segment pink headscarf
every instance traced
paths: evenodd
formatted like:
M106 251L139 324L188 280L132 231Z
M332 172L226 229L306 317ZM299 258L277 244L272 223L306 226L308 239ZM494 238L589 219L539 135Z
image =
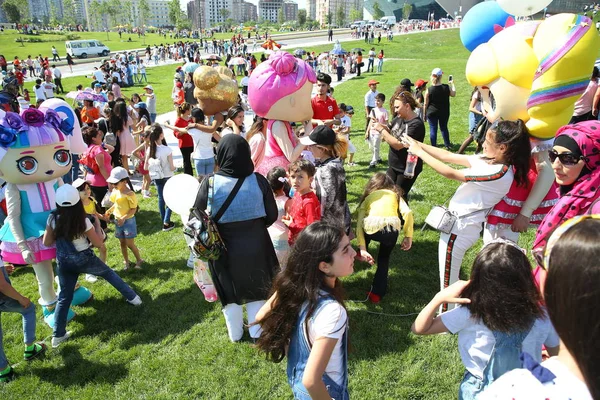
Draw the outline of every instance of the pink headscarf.
M579 177L575 182L571 190L559 199L559 201L546 216L539 227L533 245L533 249L539 249L544 247L550 235L561 223L578 215L585 214L590 206L600 195L600 121L594 120L561 127L555 136L566 135L576 142L584 158L584 164L590 172Z
M283 51L279 51L272 54L267 61L260 63L252 73L249 80L248 89L248 100L250 105L257 115L264 117L270 110L272 106L282 98L298 91L305 83L308 79L311 83L316 83L316 75L314 71L306 62L295 57L289 53Z

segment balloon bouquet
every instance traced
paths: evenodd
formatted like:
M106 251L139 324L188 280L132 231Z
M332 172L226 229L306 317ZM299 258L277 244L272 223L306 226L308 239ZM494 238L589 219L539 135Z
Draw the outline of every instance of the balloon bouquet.
M39 302L42 306L45 322L52 327L54 326L54 308L58 298L54 285L52 262L56 255L55 246L44 246L42 239L48 217L55 208L55 192L63 183L61 177L71 170L71 151L78 152L85 148L81 135L81 130L74 112L63 100L48 100L41 104L40 109L28 108L19 113L0 111L0 176L6 181L5 194L7 217L0 231L0 248L3 261L8 264L19 265L31 264L35 272L38 283L40 296ZM92 295L88 289L80 286L74 293L72 305L79 305L90 299ZM76 313L69 309L68 320L72 319Z
M529 129L532 153L528 187L519 187L514 183L507 195L491 212L488 218L484 240L502 237L516 241L520 232L525 231L529 225L537 226L557 200L558 195L554 187L554 177L547 150L551 149L556 131L570 120L574 109L574 104L587 87L599 46L598 34L589 18L573 14L558 14L541 21L514 22L516 17L524 17L543 10L550 2L549 0L501 0L477 4L466 15L461 25L460 36L466 48L472 51L466 66L466 78L470 84L477 87L482 97L483 108L490 122L500 119L510 120L523 119Z

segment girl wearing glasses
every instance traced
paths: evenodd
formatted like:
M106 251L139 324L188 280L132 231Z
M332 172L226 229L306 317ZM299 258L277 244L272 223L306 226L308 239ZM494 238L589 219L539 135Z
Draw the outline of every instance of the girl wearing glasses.
M586 121L573 125L568 125L559 129L552 149L549 153L561 197L558 202L545 217L537 231L533 246L533 252L542 251L550 235L562 222L579 215L600 213L600 203L598 199L600 195L600 121ZM542 285L546 273L538 266L535 271L536 277Z
M409 146L408 151L416 155L444 177L462 182L450 200L448 209L457 215L458 219L450 233L441 233L439 244L440 285L442 290L457 281L464 254L479 239L488 211L506 195L515 179L519 185L526 185L530 158L529 131L522 120L515 121L501 121L493 124L487 132L482 155L459 155L419 142L408 136L402 138ZM462 165L467 168L459 170L450 167L447 163ZM453 308L453 304L443 303L441 311Z

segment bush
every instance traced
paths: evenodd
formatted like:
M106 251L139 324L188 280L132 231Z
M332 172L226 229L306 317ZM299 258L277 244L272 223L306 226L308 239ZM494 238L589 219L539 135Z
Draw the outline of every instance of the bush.
M20 42L27 43L41 43L47 41L39 37L27 37L25 38L15 38L15 42L20 43Z
M76 40L80 39L80 36L76 34L68 34L65 36L65 40Z

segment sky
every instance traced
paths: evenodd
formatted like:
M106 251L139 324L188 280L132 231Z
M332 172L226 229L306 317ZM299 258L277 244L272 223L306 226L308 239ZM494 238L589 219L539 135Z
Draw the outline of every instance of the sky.
M298 3L298 8L301 9L305 9L306 7L306 0L293 0ZM183 10L187 10L186 4L193 0L184 0L180 3L182 4L182 8ZM257 5L258 5L258 0L245 0Z

